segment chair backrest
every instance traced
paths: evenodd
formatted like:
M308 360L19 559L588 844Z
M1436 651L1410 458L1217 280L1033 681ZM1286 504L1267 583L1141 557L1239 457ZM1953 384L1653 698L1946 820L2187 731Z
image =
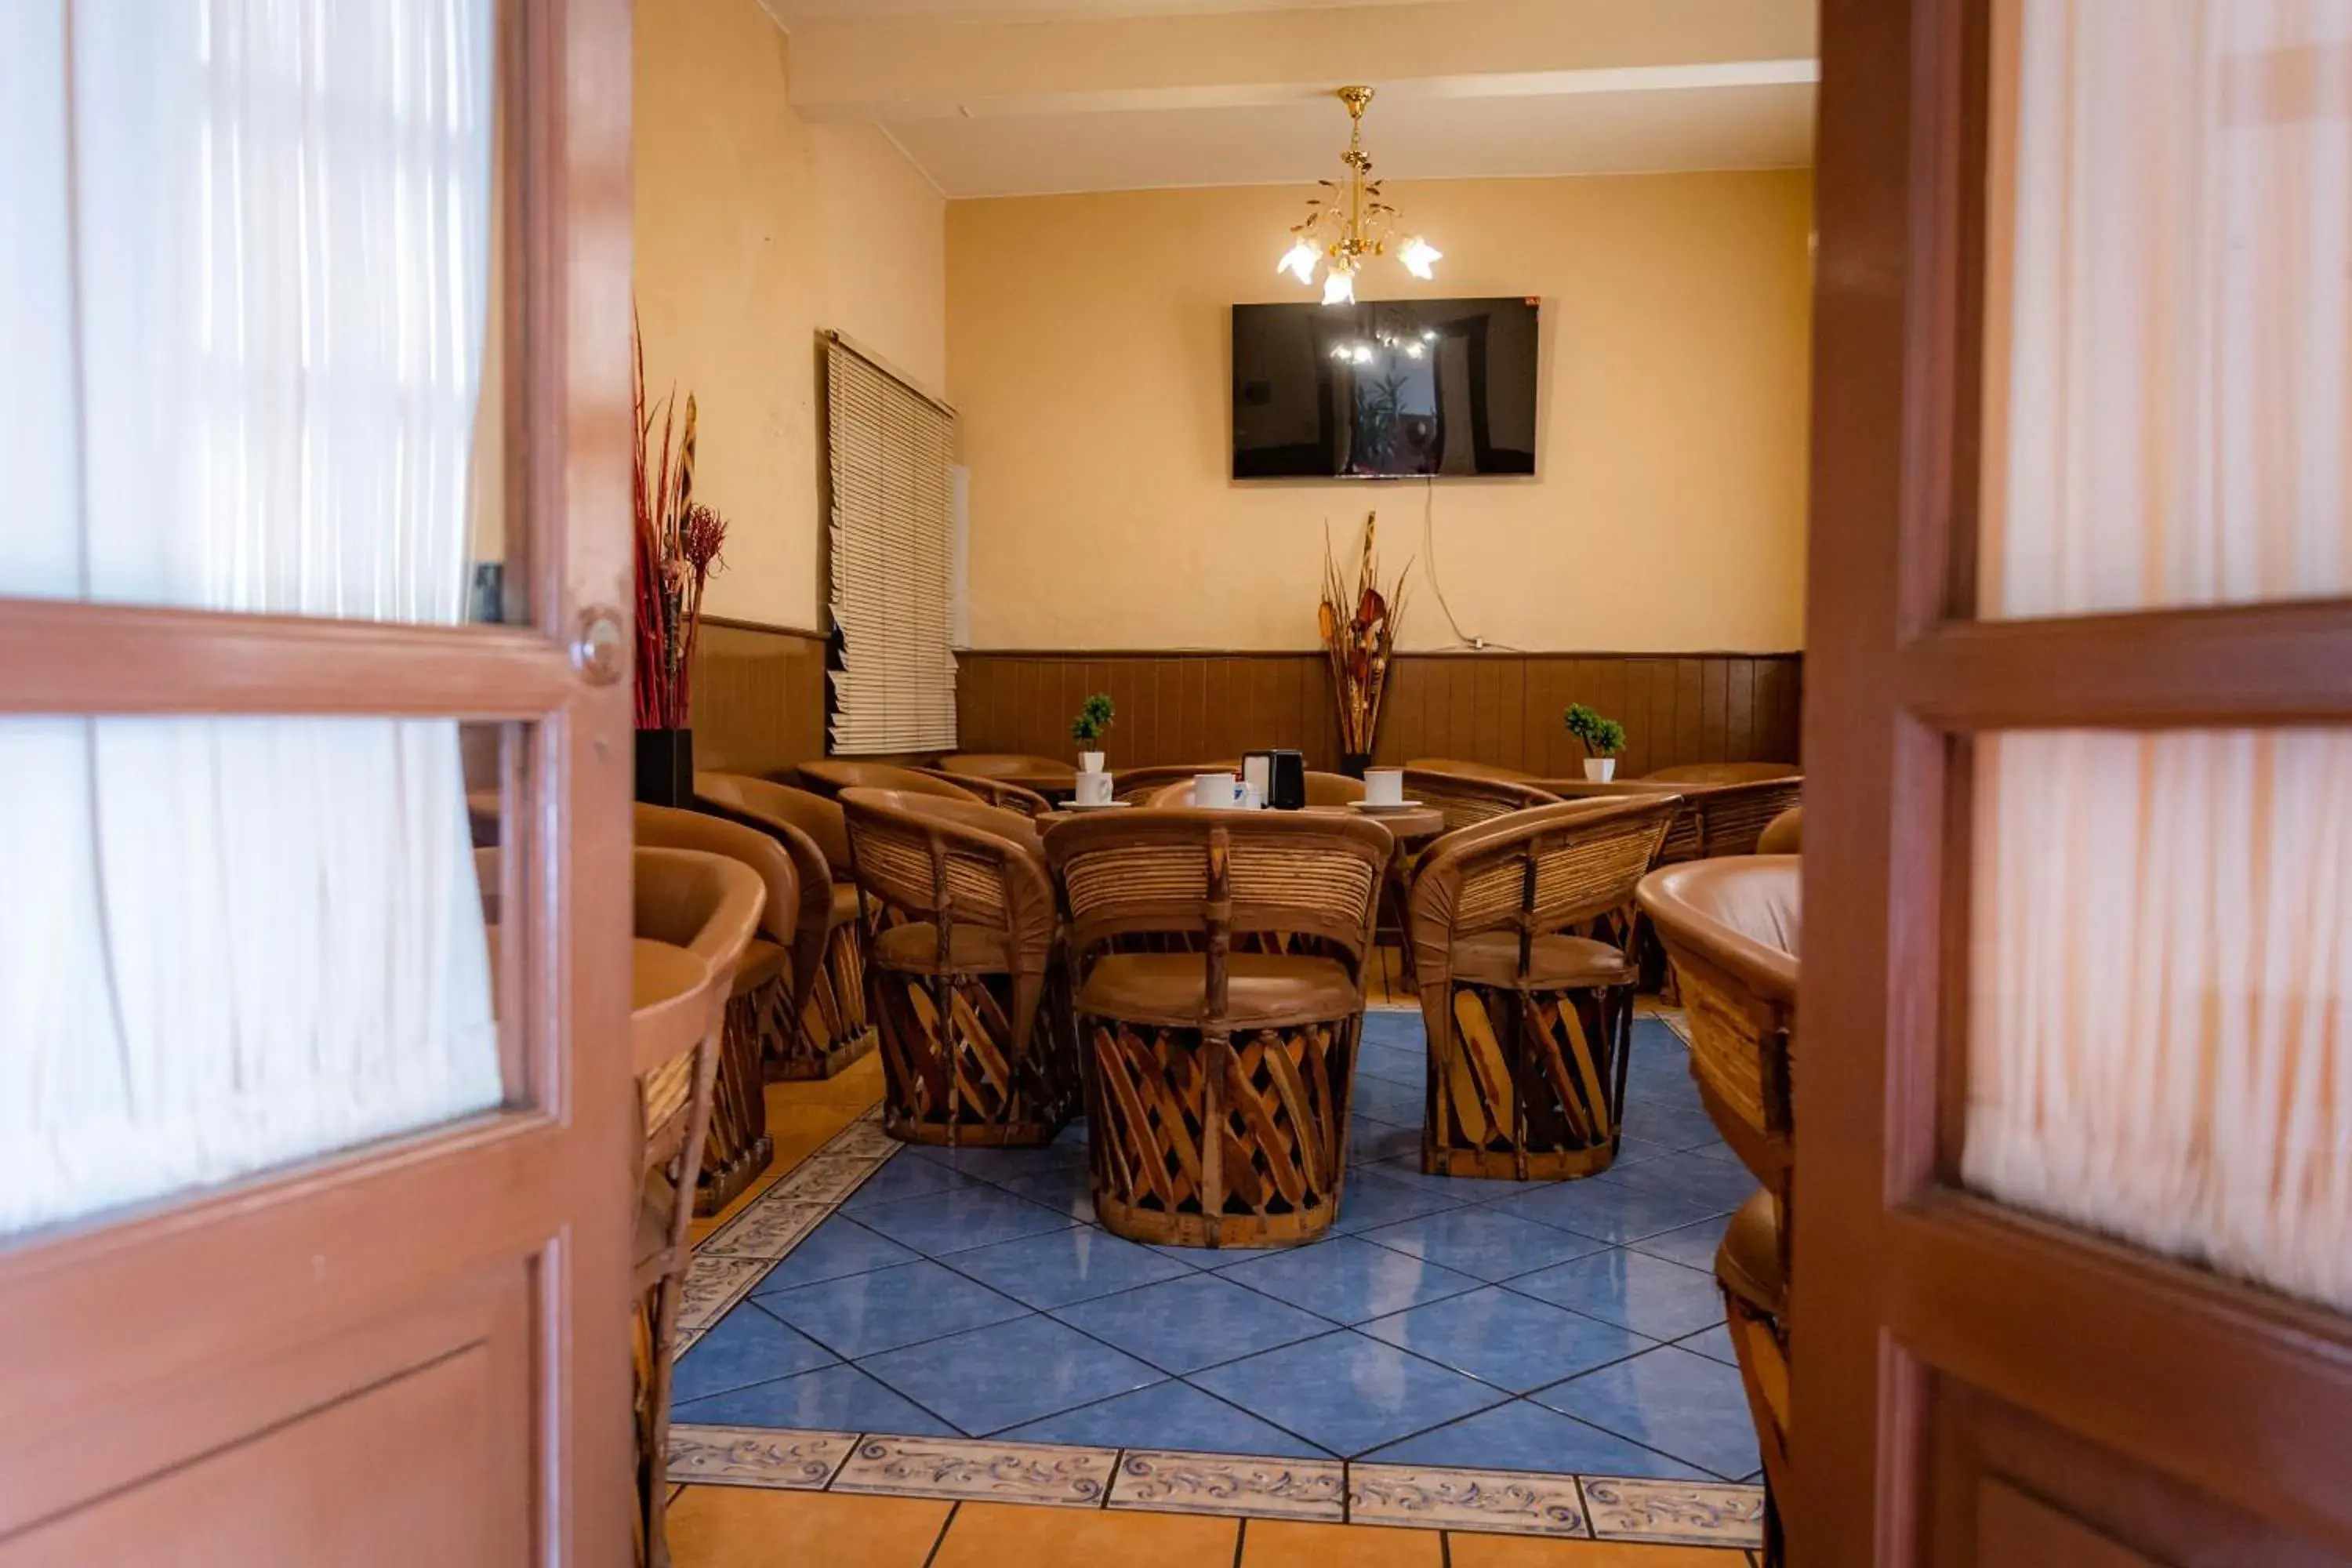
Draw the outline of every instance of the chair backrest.
M1703 1100L1726 1140L1754 1173L1786 1203L1792 1155L1790 1057L1795 1035L1801 925L1801 860L1796 857L1737 857L1699 860L1654 870L1640 883L1637 897L1673 963L1691 1039L1691 1061Z
M1644 779L1598 781L1577 776L1533 780L1535 786L1563 800L1596 798L1614 798L1647 795L1672 795L1682 793L1675 784Z
M830 927L834 884L849 879L849 850L838 803L796 789L746 775L698 771L695 775L696 799L702 809L768 835L782 847L798 874L799 906L791 947L795 1009L805 999L821 966Z
M1304 773L1305 802L1307 805L1343 805L1365 799L1365 786L1362 781L1341 774L1313 771Z
M1697 820L1697 858L1753 855L1765 826L1782 813L1801 803L1802 775L1759 779L1692 789L1685 797Z
M780 840L758 829L708 814L639 803L633 807L633 842L639 847L698 850L730 858L749 866L761 879L765 894L757 931L780 944L789 946L795 939L801 909L799 872Z
M1210 940L1213 1007L1223 1008L1223 955L1234 933L1281 932L1320 939L1344 952L1359 981L1371 938L1379 889L1394 846L1390 833L1375 820L1323 814L1205 810L1186 806L1142 813L1111 813L1061 821L1047 831L1045 845L1070 922L1070 950L1082 961L1118 938L1144 933L1202 933Z
M1051 800L1034 790L1016 784L980 774L955 774L947 768L911 770L934 779L955 785L960 791L997 808L1010 810L1031 818L1045 816L1054 809Z
M905 794L979 800L979 795L962 784L907 765L852 759L830 758L800 763L796 771L801 779L814 792L836 797L849 788L874 788L893 790Z
M1800 776L1801 769L1797 763L1772 762L1683 763L1645 773L1643 781L1691 784L1733 784Z
M1048 776L1075 775L1075 767L1066 759L1024 754L994 753L952 753L941 758L937 768L947 775L1000 780Z
M1113 771L1115 798L1134 805L1147 805L1153 795L1169 784L1179 782L1190 783L1199 773L1229 772L1240 776L1241 763L1237 758L1177 765L1160 765Z
M1559 797L1532 785L1483 774L1465 774L1409 767L1403 780L1406 797L1439 811L1449 833L1512 812L1559 804Z
M1514 768L1458 758L1430 757L1413 759L1403 764L1408 772L1442 773L1457 776L1523 783L1532 782L1535 777L1533 773Z
M1137 804L1156 808L1184 806L1192 804L1194 785L1190 779L1172 782L1160 785L1145 800Z
M948 956L954 924L975 925L1007 935L1016 974L1042 974L1050 958L1057 921L1055 893L1042 843L1031 819L974 800L918 795L887 790L852 788L841 796L859 887L874 899L937 925L940 958Z
M788 827L805 840L829 869L830 880L851 880L849 849L841 808L835 800L802 789L741 774L698 771L694 780L697 799L700 805L768 831Z
M730 974L757 930L768 892L758 873L730 856L690 848L638 847L633 853L633 928L636 935L686 948Z
M1424 988L1449 986L1453 943L1464 937L1501 930L1514 931L1519 939L1519 973L1528 973L1534 939L1605 916L1618 917L1628 927L1634 894L1680 805L1676 797L1669 795L1559 804L1517 812L1445 835L1428 847L1416 863L1407 913L1416 974Z
M1755 853L1766 855L1797 854L1801 852L1803 810L1801 805L1783 811L1768 822L1759 838Z

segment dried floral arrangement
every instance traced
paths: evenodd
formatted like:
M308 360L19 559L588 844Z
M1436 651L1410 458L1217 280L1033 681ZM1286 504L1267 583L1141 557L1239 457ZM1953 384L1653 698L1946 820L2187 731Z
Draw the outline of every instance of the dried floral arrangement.
M635 364L633 403L636 429L634 484L636 601L635 727L640 730L683 729L690 726L692 660L698 636L703 594L709 576L719 567L728 523L717 511L692 498L697 419L695 400L689 392L673 447L675 389L649 406L646 394L642 338L632 327ZM661 427L657 450L653 425L658 416Z
M1320 634L1331 674L1342 752L1348 757L1368 757L1371 752L1401 620L1410 560L1383 594L1375 548L1377 512L1367 512L1352 584L1331 551L1328 527L1325 582L1318 614Z

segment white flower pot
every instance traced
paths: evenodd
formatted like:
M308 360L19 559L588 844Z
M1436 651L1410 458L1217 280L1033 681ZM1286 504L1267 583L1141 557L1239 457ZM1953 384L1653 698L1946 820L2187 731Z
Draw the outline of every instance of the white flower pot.
M1612 757L1587 757L1583 763L1584 777L1591 782L1607 782L1612 779L1616 759Z
M1098 751L1087 751L1079 753L1079 771L1087 773L1097 773L1104 771L1105 752Z

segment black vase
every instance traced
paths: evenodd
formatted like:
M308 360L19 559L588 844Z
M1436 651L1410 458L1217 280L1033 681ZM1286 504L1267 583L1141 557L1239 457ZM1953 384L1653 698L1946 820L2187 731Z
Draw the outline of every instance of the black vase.
M1341 757L1341 772L1345 776L1356 779L1363 779L1372 759L1370 752L1346 752Z
M635 731L635 800L641 803L690 809L694 799L692 731L690 728L641 729Z

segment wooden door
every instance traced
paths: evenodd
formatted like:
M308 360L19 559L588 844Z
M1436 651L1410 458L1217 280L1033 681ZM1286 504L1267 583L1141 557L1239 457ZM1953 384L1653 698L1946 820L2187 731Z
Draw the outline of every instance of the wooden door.
M411 1564L625 1563L632 1553L628 1225L635 1208L628 1038L629 188L627 0L512 0L478 26L495 58L483 103L498 141L481 287L489 340L475 487L504 518L502 624L410 625L128 604L87 593L0 600L0 731L58 721L129 736L180 718L463 721L477 814L498 824L501 885L485 889L504 934L492 949L469 902L474 962L495 988L481 1109L365 1141L322 1145L226 1182L177 1187L0 1238L0 1563ZM66 96L111 93L107 51L133 47L89 7L60 8L62 53L83 71ZM165 931L250 965L255 931ZM286 973L247 1000L265 1016L273 988L332 987L337 976ZM30 809L45 781L19 775L0 787L0 811ZM221 881L239 900L279 895L232 863ZM414 731L436 760L454 759L450 723ZM0 500L0 531L71 525L20 514ZM467 858L464 798L454 790L453 853ZM94 854L123 853L126 824L110 821ZM327 25L364 28L394 15L352 9ZM193 1028L160 1032L164 1051L199 1049ZM148 962L153 942L112 950ZM411 940L390 917L383 942Z
M2352 147L2352 9L2328 0L2069 4L2069 0L1825 0L1820 132L1817 359L1805 752L1810 774L1797 1142L1790 1561L1799 1564L2293 1563L2352 1561L2352 1329L2347 1308L2345 939L2346 737L2352 716L2352 476L2345 172Z

